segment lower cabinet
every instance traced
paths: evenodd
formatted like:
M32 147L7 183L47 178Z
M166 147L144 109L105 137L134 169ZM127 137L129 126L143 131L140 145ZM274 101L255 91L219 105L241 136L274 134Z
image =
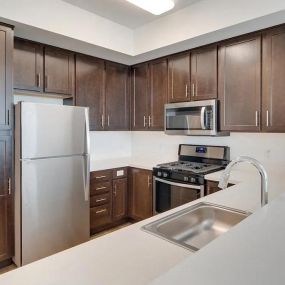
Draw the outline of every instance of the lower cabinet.
M152 175L152 171L135 168L131 168L129 175L129 195L130 193L129 200L129 213L131 218L135 220L140 220L148 218L153 215L153 198Z
M205 194L208 195L212 194L221 190L223 190L218 186L219 182L215 181L208 180L207 179L206 184ZM229 187L235 185L229 183L228 186Z
M128 192L127 184L128 186L127 177L127 168L119 168L117 169L111 169L100 171L91 172L90 179L90 230L91 234L92 234L111 227L117 223L124 222L124 220L127 216L127 190Z

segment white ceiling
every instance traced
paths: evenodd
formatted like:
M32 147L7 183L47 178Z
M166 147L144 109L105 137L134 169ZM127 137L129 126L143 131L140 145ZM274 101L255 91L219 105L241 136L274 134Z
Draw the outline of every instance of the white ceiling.
M161 15L157 16L147 12L139 8L125 0L61 0L71 4L80 8L88 11L130 28L134 29L147 23L157 19L162 16L168 15L193 3L200 0L174 0L176 6L172 10Z

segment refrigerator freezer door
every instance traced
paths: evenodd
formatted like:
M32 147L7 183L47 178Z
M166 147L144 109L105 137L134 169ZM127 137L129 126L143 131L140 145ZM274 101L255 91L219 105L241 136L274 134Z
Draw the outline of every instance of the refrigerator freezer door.
M22 153L21 158L36 158L62 156L66 156L70 155L88 153L88 128L87 124L88 116L88 109L83 107L78 107L55 105L31 103L29 102L21 102L21 108L16 108L16 112L21 112L21 129ZM16 124L20 122L16 120Z
M26 264L89 240L89 197L89 193L85 192L87 175L86 168L86 162L87 156L72 156L74 157L55 158L31 160L24 160L21 162L22 166L22 225L21 229L22 233L22 265Z

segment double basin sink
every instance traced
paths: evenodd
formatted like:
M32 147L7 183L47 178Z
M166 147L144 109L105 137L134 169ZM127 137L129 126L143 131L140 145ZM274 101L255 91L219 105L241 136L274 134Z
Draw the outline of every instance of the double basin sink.
M193 251L197 251L210 242L229 230L232 227L236 225L250 215L251 213L218 205L202 202L160 219L142 227L143 230Z

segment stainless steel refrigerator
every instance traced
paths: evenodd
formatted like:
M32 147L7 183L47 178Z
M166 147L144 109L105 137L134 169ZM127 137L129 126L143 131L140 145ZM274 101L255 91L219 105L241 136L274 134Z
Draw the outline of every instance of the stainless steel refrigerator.
M16 105L15 120L15 256L14 261L19 267L84 242L89 239L89 133L88 108L78 107L21 102Z

